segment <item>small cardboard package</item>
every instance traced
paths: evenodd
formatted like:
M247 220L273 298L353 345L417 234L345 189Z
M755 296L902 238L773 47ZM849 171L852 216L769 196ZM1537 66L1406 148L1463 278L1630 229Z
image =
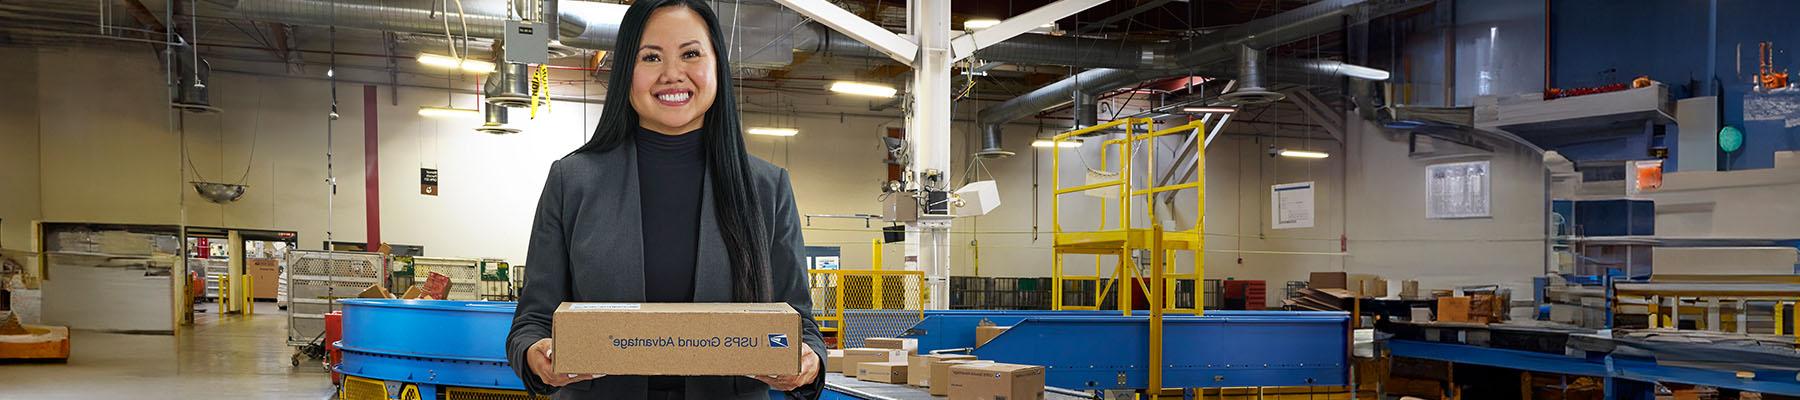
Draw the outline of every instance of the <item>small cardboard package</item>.
M1471 299L1468 297L1441 297L1437 299L1436 322L1471 322L1470 315Z
M904 362L906 358L905 350L890 349L853 348L844 350L844 355L842 359L842 373L848 377L856 377L859 372L855 366L861 363L882 362Z
M1003 399L1014 400L1043 399L1045 389L1045 368L1040 366L998 363L989 364L967 364L950 366L950 386L948 394L950 400L994 400Z
M906 350L909 355L917 355L917 339L909 338L872 337L864 339L864 347L869 348L896 349Z
M1004 326L985 325L977 327L975 332L976 342L975 346L978 348L985 344L997 336L1010 328L1010 326Z
M867 362L857 364L857 379L867 381L885 383L905 383L908 375L908 365L904 362Z
M843 372L843 365L844 351L840 349L829 349L826 359L825 368L825 372Z
M908 376L907 384L914 386L929 386L929 372L934 364L940 361L955 360L973 360L977 358L973 355L961 354L928 354L926 355L917 355L909 357L908 367L911 372Z
M791 375L800 373L800 347L805 345L800 334L800 315L784 303L562 303L553 316L554 373L566 374L713 376L764 375Z
M1350 289L1347 285L1349 281L1349 275L1345 272L1313 272L1309 274L1308 288L1317 289Z
M950 389L950 368L960 365L975 364L990 364L995 362L988 360L958 359L960 360L943 360L932 362L929 367L929 372L927 375L927 383L929 393L934 396L947 396ZM937 384L930 384L935 381Z

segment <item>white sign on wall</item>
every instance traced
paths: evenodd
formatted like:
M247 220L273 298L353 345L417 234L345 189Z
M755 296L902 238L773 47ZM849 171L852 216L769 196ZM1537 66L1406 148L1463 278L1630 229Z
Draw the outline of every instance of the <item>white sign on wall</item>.
M1491 217L1491 181L1489 160L1431 165L1426 168L1427 219L1476 218Z
M1315 216L1314 189L1314 182L1295 183L1275 185L1271 186L1271 224L1274 229L1310 228L1314 226Z

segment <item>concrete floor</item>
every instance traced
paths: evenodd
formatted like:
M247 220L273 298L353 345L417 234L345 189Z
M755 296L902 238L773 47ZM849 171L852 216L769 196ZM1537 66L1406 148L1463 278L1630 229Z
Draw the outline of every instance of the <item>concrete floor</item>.
M71 357L66 364L0 364L0 399L196 399L200 398L237 399L329 399L335 394L329 376L315 360L296 367L290 366L292 350L286 344L286 313L271 303L258 303L256 316L220 316L212 313L196 314L196 323L178 336L117 334L86 331L71 331Z

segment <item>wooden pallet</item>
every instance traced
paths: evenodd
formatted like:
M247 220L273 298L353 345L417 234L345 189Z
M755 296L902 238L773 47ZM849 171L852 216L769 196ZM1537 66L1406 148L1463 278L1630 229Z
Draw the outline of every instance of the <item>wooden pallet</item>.
M68 327L50 326L25 325L26 330L32 333L25 335L0 335L0 360L7 361L32 360L66 360L70 353L70 345Z

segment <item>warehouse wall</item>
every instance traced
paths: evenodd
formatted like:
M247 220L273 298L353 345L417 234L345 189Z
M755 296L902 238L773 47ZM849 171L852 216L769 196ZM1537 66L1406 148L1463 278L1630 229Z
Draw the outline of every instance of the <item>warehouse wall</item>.
M178 171L181 135L169 132L157 64L145 54L81 50L40 53L41 84L71 93L115 93L99 97L49 93L39 102L44 134L42 172L44 218L73 221L176 223L181 217L178 193L185 197L188 222L193 225L299 230L304 248L317 248L330 222L336 241L363 241L362 84L339 85L340 120L334 124L334 161L340 189L327 216L324 158L328 86L316 80L215 73L213 98L224 114L183 116L194 170L209 181L246 179L250 193L232 205L207 204L182 185ZM1282 132L1283 136L1312 136L1308 139L1226 134L1209 148L1206 217L1208 277L1269 280L1273 288L1317 270L1344 270L1423 279L1428 287L1502 281L1523 284L1542 267L1542 163L1530 152L1507 149L1495 154L1495 218L1470 220L1424 220L1423 163L1406 158L1406 145L1361 131L1347 148L1319 132ZM401 88L398 106L390 103L388 87L380 90L383 239L391 243L423 244L431 255L524 259L530 213L549 163L581 144L600 107L561 102L537 121L513 117L527 134L497 137L469 131L479 121L423 119L414 113L418 105L442 105L443 91ZM975 176L999 181L1004 205L988 216L956 220L950 242L954 275L1049 276L1051 162L1049 151L1028 146L1032 138L1054 133L1023 124L1006 127L1006 147L1018 156L984 161ZM903 122L897 117L799 114L781 116L803 132L796 138L749 137L751 153L791 170L802 214L878 213L879 184L885 175L877 135ZM805 231L808 245L840 246L846 268L867 268L881 224L839 219L814 219ZM1317 225L1312 229L1270 230L1269 185L1316 181ZM1097 164L1097 148L1064 152L1065 183L1077 184L1085 169L1077 154ZM1272 142L1279 147L1319 149L1334 154L1326 160L1270 158L1265 151ZM441 196L420 196L416 183L421 166L441 169ZM1096 214L1097 203L1065 195L1069 229L1084 229L1075 216ZM967 154L973 144L969 123L953 123L953 154ZM884 246L885 268L902 268L903 244ZM1180 206L1172 225L1183 228L1192 222L1192 208ZM960 183L969 159L957 156L952 167ZM1164 143L1159 157L1168 157L1177 144ZM472 104L473 98L457 94L455 104ZM104 75L88 65L112 65ZM753 124L769 115L746 114ZM1340 239L1347 238L1348 255L1341 253ZM1185 193L1176 203L1191 204Z
M0 127L0 249L26 250L30 248L32 221L40 218L39 187L39 126L37 97L39 85L35 51L26 49L0 48L0 86L8 87L8 94L0 103Z
M1497 284L1513 288L1515 300L1530 297L1530 277L1543 273L1546 256L1547 179L1541 154L1529 148L1500 141L1490 141L1497 149L1489 155L1451 159L1419 160L1409 158L1405 141L1389 140L1374 123L1352 123L1349 148L1356 157L1348 170L1349 250L1345 271L1371 273L1391 278L1420 280L1422 289L1448 289L1457 285ZM1483 160L1490 161L1491 218L1452 219L1425 219L1425 167L1432 164Z

